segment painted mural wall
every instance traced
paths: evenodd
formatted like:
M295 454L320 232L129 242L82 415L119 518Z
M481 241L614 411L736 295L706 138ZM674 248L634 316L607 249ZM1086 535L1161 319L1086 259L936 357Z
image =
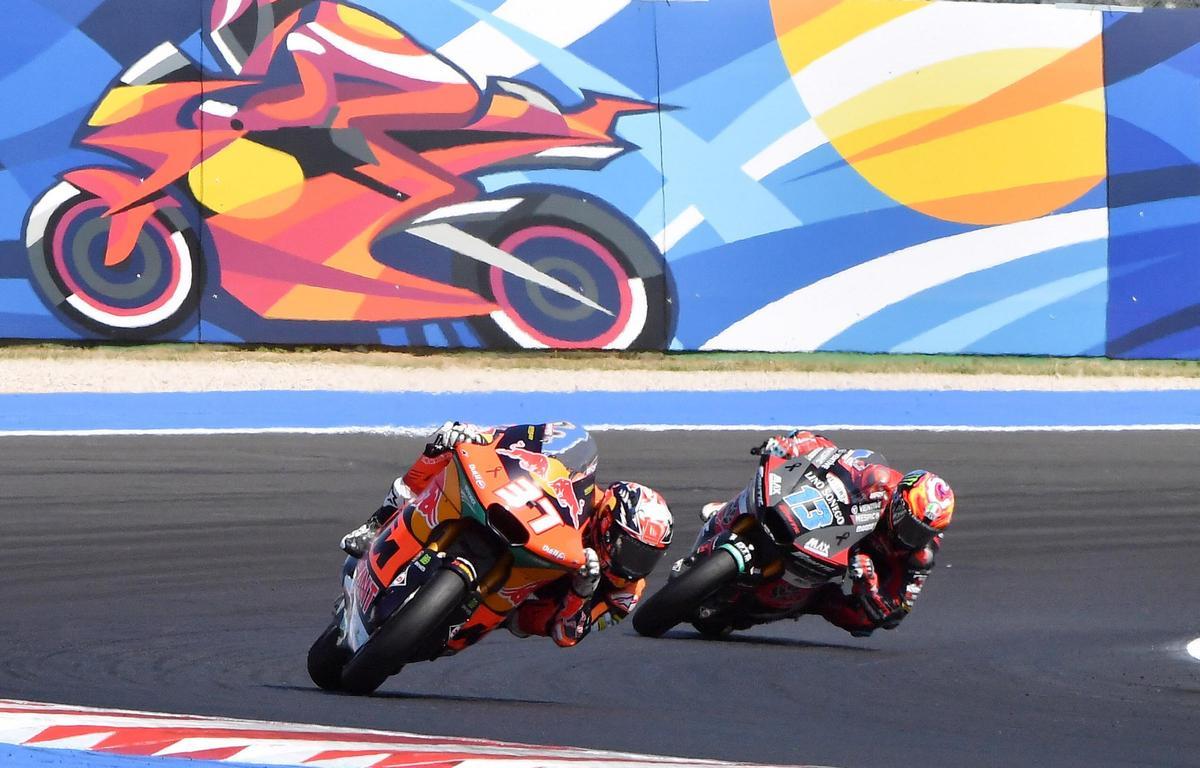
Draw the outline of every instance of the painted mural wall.
M0 338L383 344L397 346L998 353L1200 358L1200 11L1121 12L1047 6L912 0L721 0L671 3L631 0L6 0L0 52Z

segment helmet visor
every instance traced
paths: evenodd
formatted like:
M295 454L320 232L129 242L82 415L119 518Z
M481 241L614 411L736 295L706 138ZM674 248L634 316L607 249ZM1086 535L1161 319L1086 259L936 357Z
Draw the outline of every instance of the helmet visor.
M922 548L928 544L936 535L937 531L916 518L911 512L907 504L901 497L896 500L897 507L892 516L892 526L895 538L904 546L914 550Z
M665 551L642 542L622 529L616 536L610 549L611 567L614 573L624 579L633 580L644 578L651 572Z

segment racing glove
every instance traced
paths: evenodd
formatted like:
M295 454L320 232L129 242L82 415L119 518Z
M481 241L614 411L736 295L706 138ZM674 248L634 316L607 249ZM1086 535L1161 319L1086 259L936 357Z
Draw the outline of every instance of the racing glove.
M863 610L874 625L886 629L894 629L908 613L910 604L887 599L881 593L879 587L879 579L872 560L867 554L859 553L852 558L849 565L849 574L853 584L852 592L858 599Z
M758 446L751 450L752 455L770 455L782 458L790 458L794 455L791 451L794 441L786 437L771 437Z
M442 455L460 443L467 442L478 444L484 444L489 441L484 429L472 424L455 421L447 421L431 435L425 449L425 455L430 458Z
M833 444L821 436L805 430L796 430L786 435L782 435L769 438L760 445L750 450L753 455L770 455L782 458L797 458L816 448L825 447L833 447Z
M590 598L598 586L601 576L601 571L597 553L591 548L584 548L585 563L577 570L572 579L571 590L578 596L582 598Z
M862 552L854 555L849 564L849 574L856 592L861 591L869 591L878 592L879 586L879 581L872 558Z

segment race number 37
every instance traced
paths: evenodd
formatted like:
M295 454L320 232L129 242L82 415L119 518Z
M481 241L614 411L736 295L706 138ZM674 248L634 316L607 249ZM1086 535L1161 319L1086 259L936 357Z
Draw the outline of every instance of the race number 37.
M533 504L539 508L542 514L527 522L534 534L541 534L562 523L561 517L557 508L544 492L527 477L521 477L498 489L495 493L509 509L515 511L527 505Z
M811 486L805 485L799 490L784 497L783 501L795 512L801 523L809 531L829 525L833 520L833 513L829 505L820 492Z

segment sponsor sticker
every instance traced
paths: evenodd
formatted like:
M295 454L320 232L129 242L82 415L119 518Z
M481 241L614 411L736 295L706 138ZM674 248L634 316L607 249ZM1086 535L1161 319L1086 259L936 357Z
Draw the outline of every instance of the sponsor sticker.
M355 572L354 582L357 601L360 612L365 613L373 602L380 590L371 575L365 561L361 561Z
M828 543L820 540L815 537L811 537L808 541L806 541L803 547L806 550L825 557L830 556L830 547Z

